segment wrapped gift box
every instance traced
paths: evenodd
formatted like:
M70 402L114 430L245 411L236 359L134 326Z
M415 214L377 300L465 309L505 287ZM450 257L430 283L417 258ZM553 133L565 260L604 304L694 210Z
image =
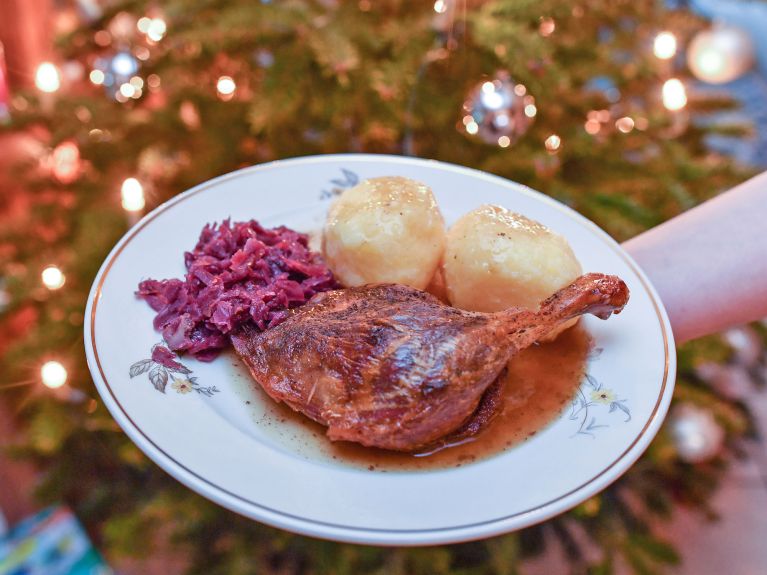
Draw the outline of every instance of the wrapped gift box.
M49 508L22 521L0 538L0 575L111 575L112 572L92 545L86 533L72 512L64 507L59 506Z

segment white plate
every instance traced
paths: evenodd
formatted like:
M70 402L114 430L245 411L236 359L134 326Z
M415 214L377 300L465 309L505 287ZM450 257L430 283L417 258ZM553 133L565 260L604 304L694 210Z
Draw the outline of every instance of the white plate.
M534 524L565 511L605 488L639 457L659 429L671 398L676 368L672 333L659 298L640 269L610 237L570 208L518 184L477 171L433 161L390 156L336 155L292 159L245 169L208 181L158 207L127 233L106 259L91 289L86 315L85 342L88 362L97 387L107 407L132 440L161 467L190 488L228 508L256 520L299 533L336 540L385 545L419 545L455 542L495 535ZM448 224L464 213L484 203L497 203L540 221L568 239L585 270L620 275L632 290L626 311L604 322L589 316L584 323L603 352L587 366L591 381L585 379L572 405L555 422L529 440L498 455L462 467L428 471L371 471L329 458L321 448L324 438L313 437L292 423L276 420L270 401L250 388L249 379L233 355L225 355L208 364L182 358L204 393L178 393L169 381L164 394L154 388L145 373L129 377L130 366L149 357L152 346L161 340L152 327L153 311L133 294L140 279L183 276L183 252L193 247L203 224L231 217L234 221L254 218L266 225L284 225L303 231L319 229L331 196L359 179L396 174L421 180L433 188ZM594 381L609 391L606 403L591 401Z

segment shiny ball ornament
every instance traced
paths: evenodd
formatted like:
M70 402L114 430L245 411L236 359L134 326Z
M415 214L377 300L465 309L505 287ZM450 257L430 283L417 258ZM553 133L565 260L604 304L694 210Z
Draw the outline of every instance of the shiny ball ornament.
M687 463L702 463L710 460L720 453L724 443L725 433L723 429L716 421L711 412L692 404L683 404L676 407L672 412L669 425L673 443L680 458Z
M717 26L712 29L699 32L690 43L687 54L687 61L691 71L698 79L711 84L720 84L729 82L741 76L749 70L754 64L754 48L753 43L748 33L739 28L731 26Z
M459 130L484 142L506 148L514 143L528 131L537 113L534 97L527 92L527 88L522 84L515 82L508 73L500 72L494 78L484 80L473 87L468 94L464 103L462 120L459 124Z
M734 362L747 368L756 367L765 351L759 334L751 326L742 326L728 330L724 334L725 340L732 349Z
M96 85L102 85L109 96L121 102L125 102L130 99L139 99L145 91L144 81L140 75L140 62L131 51L122 50L96 60L94 68L89 75L90 81Z

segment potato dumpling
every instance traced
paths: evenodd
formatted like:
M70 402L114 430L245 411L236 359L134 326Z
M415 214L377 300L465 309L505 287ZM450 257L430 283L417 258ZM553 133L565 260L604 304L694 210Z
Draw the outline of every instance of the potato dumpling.
M535 310L543 300L570 283L582 273L581 267L567 241L541 224L499 206L484 205L464 215L449 229L443 263L443 269L448 298L456 308L493 313L513 306Z
M367 180L347 190L334 202L329 211L324 229L323 250L327 262L337 279L347 287L380 282L398 283L421 289L428 285L438 266L444 249L446 235L443 218L430 188L422 183L403 177L380 177Z

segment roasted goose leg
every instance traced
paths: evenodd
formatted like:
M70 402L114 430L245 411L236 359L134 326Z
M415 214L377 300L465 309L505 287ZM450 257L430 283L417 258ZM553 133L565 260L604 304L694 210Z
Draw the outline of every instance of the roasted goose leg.
M401 285L377 284L319 294L280 325L263 332L247 328L231 338L235 348L266 393L327 427L330 440L344 440L391 450L413 451L428 445L460 428L472 417L486 391L516 352L530 345L566 320L588 312L604 319L621 310L628 300L628 287L617 277L588 273L544 302L537 313L516 308L491 314L463 311L443 304L427 293Z

